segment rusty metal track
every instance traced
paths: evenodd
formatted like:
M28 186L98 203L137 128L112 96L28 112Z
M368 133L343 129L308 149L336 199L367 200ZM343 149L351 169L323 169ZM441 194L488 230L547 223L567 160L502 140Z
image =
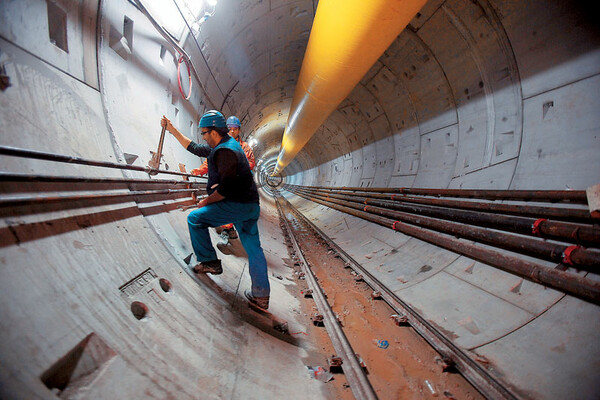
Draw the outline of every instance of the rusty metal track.
M279 199L281 198L275 198L279 214L284 223L290 239L298 257L309 287L313 291L313 295L317 308L324 318L324 324L331 339L334 348L337 353L343 360L343 370L352 391L356 399L377 399L377 396L360 364L333 311L328 303L299 246L293 234L289 223L285 217Z
M409 305L401 300L398 296L386 287L317 227L290 204L289 205L295 215L318 234L328 245L338 253L343 261L358 274L362 275L363 279L373 290L381 293L383 298L398 315L406 316L408 323L445 359L450 359L461 374L479 391L487 398L494 399L516 399L517 397L513 394L499 381L491 375L466 353L426 320ZM278 201L278 208L281 208Z

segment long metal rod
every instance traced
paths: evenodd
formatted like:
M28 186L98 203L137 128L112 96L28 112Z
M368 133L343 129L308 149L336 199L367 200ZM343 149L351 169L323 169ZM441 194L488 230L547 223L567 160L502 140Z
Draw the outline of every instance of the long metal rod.
M319 310L324 317L324 323L338 356L342 357L343 363L343 371L347 378L352 391L356 399L377 399L377 396L358 360L354 351L339 324L321 289L298 244L293 234L289 223L285 217L278 197L276 202L279 213L298 256L301 261L301 265L305 274L307 282L313 291L313 298Z
M525 216L536 218L548 218L590 223L594 222L587 207L579 205L578 208L568 207L558 207L536 206L521 203L517 204L510 204L498 203L487 201L441 199L437 198L412 196L359 191L355 192L351 192L345 191L344 194L350 196L362 196L370 200L380 199L393 201L397 203L412 203L437 206L441 207L474 210L493 213ZM316 188L314 190L324 193L343 193L332 189ZM302 186L288 185L290 187L302 188Z
M179 195L196 193L197 189L179 189L177 190L168 189L164 190L140 191L132 191L124 193L112 193L67 195L49 196L36 196L0 197L0 207L12 207L28 205L33 205L55 203L60 203L70 201L84 201L110 199L122 198L126 199L133 198L140 196L165 195Z
M196 177L196 176L189 174L174 171L162 170L158 170L147 167L143 167L88 159L51 153L37 151L6 146L0 146L0 155L12 156L60 162L85 165L121 169L145 172L149 174L153 172L188 177Z
M530 190L480 190L458 189L437 189L415 188L372 188L350 187L329 188L312 186L307 186L307 188L317 188L333 190L373 192L382 193L394 193L408 195L418 195L444 197L473 198L497 200L515 200L545 202L566 202L580 204L587 204L587 197L585 191Z
M574 247L558 243L554 243L483 228L448 221L444 221L429 217L425 217L387 209L379 207L368 206L343 200L334 199L316 195L309 195L304 192L294 191L296 194L306 196L312 200L318 199L327 203L333 203L365 212L391 218L395 221L405 223L472 240L519 253L555 262L566 262L568 253L570 263L580 268L593 271L600 272L600 252Z
M437 351L444 357L449 357L455 364L460 373L479 391L487 398L494 399L517 399L513 394L484 368L483 368L466 353L443 334L417 312L409 305L403 301L393 292L384 285L316 226L296 209L292 209L294 213L316 232L326 243L338 253L344 262L363 277L363 279L373 290L381 293L383 298L397 314L406 316L411 326Z
M446 249L492 266L534 282L563 292L596 304L600 304L600 283L568 272L546 267L540 264L524 260L473 244L427 229L409 225L395 220L375 215L344 206L299 194L299 196L323 205L358 217L401 232Z
M163 126L161 130L157 152L153 155L152 159L149 161L148 165L153 171L157 171L159 169L160 165L160 161L162 157L162 152L164 140L165 138L166 126ZM155 175L157 172L152 172L151 175Z
M203 184L203 182L193 182L181 180L142 179L110 178L83 177L81 176L57 176L17 173L12 173L0 171L0 182L18 182L41 183L74 183L97 184L133 184L166 185L186 186L195 187ZM69 190L77 190L77 186L73 186Z
M363 197L332 193L326 194L322 192L303 189L295 189L307 194L321 195L327 198L334 198L364 205L368 205L401 211L413 214L424 215L468 224L509 231L529 235L533 235L553 239L598 247L600 243L600 228L590 225L563 222L517 216L499 215L476 211L451 209L434 206L402 204L387 200L370 199Z

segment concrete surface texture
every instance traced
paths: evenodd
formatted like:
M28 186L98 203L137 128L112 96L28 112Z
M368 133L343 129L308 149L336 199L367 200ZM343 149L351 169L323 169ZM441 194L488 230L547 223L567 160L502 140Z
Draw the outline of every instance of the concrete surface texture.
M305 362L315 350L308 340L283 340L247 313L238 294L250 286L243 251L224 255L226 270L222 276L200 279L190 272L186 260L191 253L184 211L150 212L135 201L74 207L2 209L0 252L0 398L54 398L60 389L52 389L53 372L70 359L81 359L63 396L73 398L332 398L327 386L307 375ZM600 180L600 29L581 1L429 0L282 174L286 184L328 186L526 189L586 189ZM183 43L198 73L189 102L179 95L176 52L130 0L0 0L0 74L9 77L10 86L0 92L0 145L146 167L157 148L161 115L166 115L184 134L199 142L196 126L204 110L215 108L240 117L244 139L256 139L257 176L276 159L318 1L219 0L215 13L193 35L171 32ZM463 348L473 353L520 398L551 399L600 397L600 308L418 240L287 194L287 198L338 244ZM298 303L285 288L292 283L282 260L287 257L273 203L263 192L261 236L271 270L285 279L272 279L272 311L300 329L294 310ZM3 156L0 161L3 172L73 176L149 179L144 173ZM168 135L163 149L162 170L195 169L201 162ZM39 187L27 182L16 189L3 181L0 190L6 196L37 192ZM187 90L187 69L182 65L183 88Z

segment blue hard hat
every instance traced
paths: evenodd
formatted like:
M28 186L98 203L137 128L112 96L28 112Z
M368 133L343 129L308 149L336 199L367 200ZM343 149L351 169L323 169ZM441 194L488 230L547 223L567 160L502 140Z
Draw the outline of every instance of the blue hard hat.
M240 120L235 116L230 116L227 120L227 126L228 128L233 127L241 128Z
M214 110L208 110L201 118L199 124L199 128L211 127L224 128L228 128L224 117L222 113L218 111Z

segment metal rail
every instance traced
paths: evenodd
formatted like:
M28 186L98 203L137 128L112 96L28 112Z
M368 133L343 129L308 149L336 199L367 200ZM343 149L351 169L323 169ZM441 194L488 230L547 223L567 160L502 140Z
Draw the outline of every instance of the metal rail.
M167 189L165 190L139 191L132 191L124 193L79 194L75 195L40 196L34 196L4 197L0 198L0 207L12 207L28 205L35 205L57 203L61 203L69 201L83 201L117 199L127 199L155 195L162 195L166 196L173 195L179 195L179 197L189 197L187 196L180 196L196 193L198 189L181 189L177 190Z
M356 191L358 192L344 192L349 196L362 196L370 200L380 199L393 201L397 203L412 203L460 209L475 210L483 212L502 214L508 214L540 218L547 218L592 223L593 221L587 206L579 205L575 205L575 207L559 207L537 206L522 203L516 204L496 203L492 201L462 200L456 200L440 198L410 196L406 195L390 194ZM318 189L313 190L325 193L334 193L334 190ZM291 187L302 187L288 184Z
M295 190L308 194L320 194L326 198L333 198L366 205L371 205L406 212L413 214L423 215L475 225L505 230L528 235L532 235L599 247L600 243L600 228L594 225L550 220L540 217L534 218L510 215L500 215L478 211L456 209L430 205L419 205L409 204L388 200L373 199L355 194L348 195L296 188Z
M564 261L567 250L570 246L512 234L489 229L486 227L499 229L507 227L489 219L483 220L480 224L487 228L476 227L451 221L445 221L434 218L392 210L386 208L369 206L353 201L340 200L299 190L292 190L293 193L307 197L312 200L318 199L330 203L337 204L370 213L391 218L398 222L403 222L444 233L462 237L515 252L559 263ZM577 247L568 251L570 262L574 265L583 269L600 272L600 252L588 250ZM591 227L585 231L582 226L581 231L587 233L586 243L597 243L600 239L597 228ZM454 216L461 222L467 222L458 216ZM571 231L578 232L579 226ZM528 228L531 230L531 223Z
M460 240L450 236L441 234L432 230L410 225L388 218L316 198L295 193L299 196L326 206L358 217L401 232L457 253L485 263L489 265L529 280L591 302L595 304L600 304L600 282L585 278L575 274L551 268L545 266Z
M425 319L409 305L403 301L364 268L308 219L290 205L295 215L318 234L330 247L339 254L342 260L356 272L363 276L363 280L375 291L381 292L383 298L397 314L406 316L409 324L437 351L444 357L450 358L454 363L458 371L479 391L487 398L494 399L517 399L514 395L484 368Z
M318 309L324 317L324 323L337 355L341 357L343 361L343 369L353 393L356 399L377 399L377 396L360 364L333 311L329 305L309 265L304 257L300 248L293 234L289 223L285 217L278 197L276 200L277 207L281 218L284 222L286 230L300 260L300 264L305 274L307 282L312 290L314 299Z
M154 169L149 167L145 167L101 161L82 158L38 151L5 146L0 146L0 155L12 156L29 158L68 163L111 168L144 172L150 174L160 173L188 177L197 177L194 175L173 171Z
M96 184L144 184L153 185L172 185L196 187L205 184L202 182L193 182L181 180L147 179L108 178L85 177L79 176L58 176L16 173L12 173L0 171L0 182L20 182L43 183L73 183ZM72 186L69 190L77 190L77 186Z
M312 186L305 186L310 189L317 188L327 190L354 191L385 193L395 193L405 195L417 195L441 197L473 198L495 200L514 200L544 202L564 202L580 204L587 204L587 197L585 191L571 190L567 191L549 190L492 190L448 189L405 188L374 188L346 187L332 188Z

